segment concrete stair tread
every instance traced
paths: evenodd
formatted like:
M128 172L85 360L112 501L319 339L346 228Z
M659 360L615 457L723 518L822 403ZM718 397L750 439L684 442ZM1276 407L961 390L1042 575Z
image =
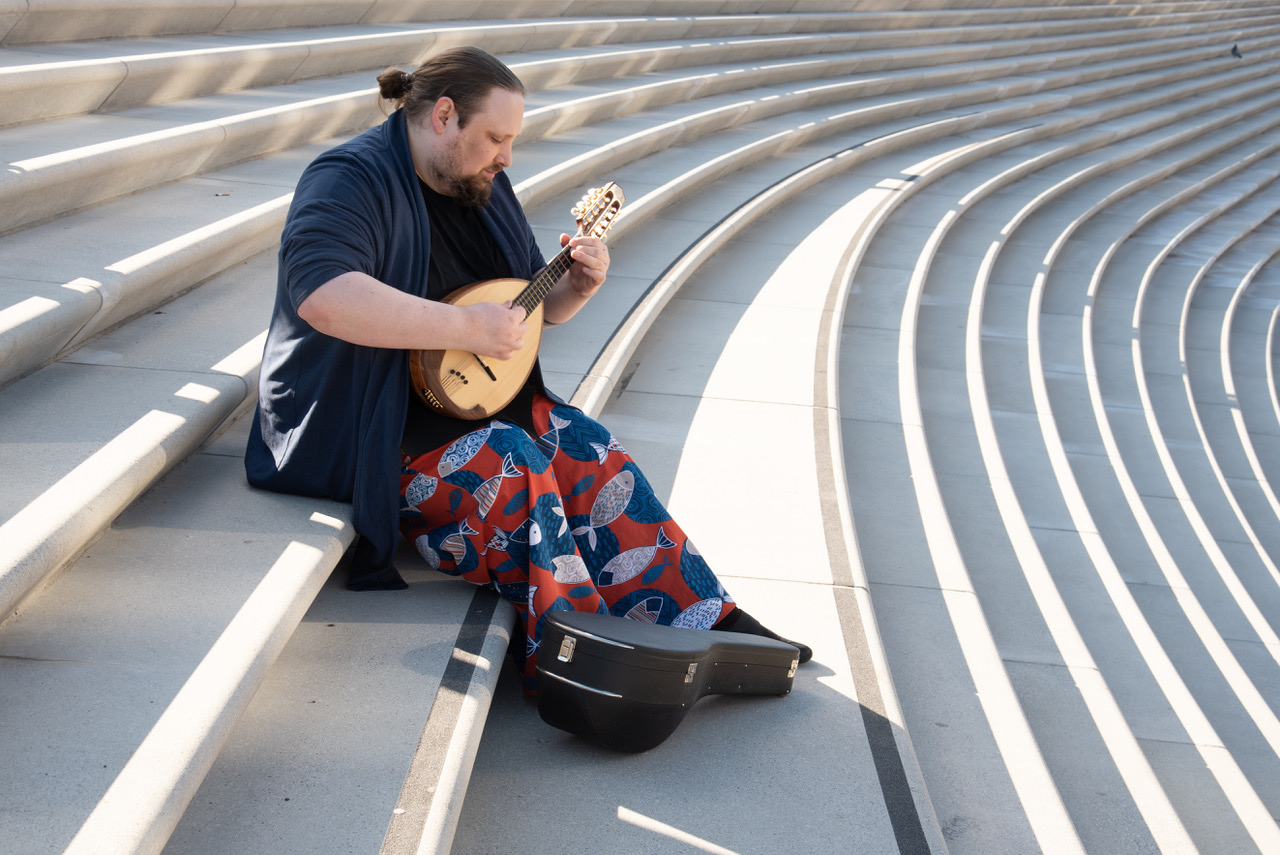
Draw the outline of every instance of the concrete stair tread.
M1108 528L1115 528L1117 535L1113 538L1107 539L1114 544L1116 562L1122 567L1131 572L1141 563L1142 559L1140 552L1141 547L1137 547L1133 554L1126 554L1125 543L1134 541L1132 534L1124 534L1124 526L1119 523L1121 512L1117 506L1114 510L1104 511L1100 504L1095 514L1095 518L1106 521ZM1090 471L1097 470L1098 476L1105 478L1105 462L1102 468L1091 462L1089 457L1076 457L1073 461L1077 468L1078 478L1087 479ZM1078 597L1073 604L1072 608L1082 615L1091 614L1097 611L1097 593L1091 597L1087 596ZM1156 720L1159 716L1154 715L1154 710L1147 709L1140 715L1135 715L1132 720L1150 723ZM1079 395L1075 394L1069 404L1064 396L1063 413L1071 412L1079 406ZM1063 562L1064 566L1060 572L1064 574L1063 578L1067 578L1071 571L1069 562ZM1114 682L1113 686L1117 687L1118 694L1128 695L1132 693L1126 688L1124 692L1120 692L1119 688L1124 682ZM1107 649L1108 641L1095 646L1099 653ZM1052 277L1051 281L1060 281L1068 278L1065 273L1061 276ZM1073 325L1069 322L1061 327L1066 332L1070 332ZM1055 393L1062 387L1060 383L1049 386ZM1105 673L1110 672L1110 666L1104 662L1103 668ZM1010 471L1022 472L1026 469L1024 465ZM1045 552L1046 556L1053 556L1053 552L1046 548ZM1134 666L1130 665L1127 669L1127 673L1133 673ZM1179 796L1184 795L1181 787L1177 787ZM1028 495L1033 490L1028 480ZM1126 673L1126 668L1120 668L1117 673ZM1185 803L1179 803L1180 813L1185 806ZM1076 320L1076 335L1078 336L1079 324ZM1082 480L1082 483L1087 484L1089 480ZM1105 225L1099 230L1105 232ZM1047 531L1044 536L1048 536Z
M445 736L485 725L485 709L448 710L449 702L464 693L468 704L486 700L495 690L510 627L510 614L490 620L485 610L474 616L477 594L470 585L413 565L411 559L399 563L410 590L357 596L341 588L341 570L323 588L232 733L163 851L170 854L227 851L228 845L301 853L323 850L377 851L393 822L399 827L427 808L422 796L438 809L459 807L469 768L453 769L444 763L445 743L419 747L424 731ZM470 686L461 683L449 669L462 656L481 658ZM459 627L492 635L478 650L468 649L459 638ZM434 750L431 764L415 756L415 748ZM401 792L410 780L433 791ZM340 786L333 786L334 769L344 769Z
M1013 750L1009 738L1025 728L1033 744L1062 747L1073 739L1094 738L1073 681L1054 678L1065 662L1038 620L1028 617L1019 563L988 531L1001 520L983 483L985 474L973 435L963 371L964 327L954 316L967 310L966 273L977 263L966 255L943 262L934 243L942 226L974 202L948 203L957 189L985 187L1006 167L997 155L949 171L929 189L898 204L879 227L861 265L884 271L896 282L897 306L886 306L885 318L900 317L900 334L846 328L846 341L865 339L866 346L883 350L877 358L851 344L840 360L856 376L892 378L905 340L913 342L912 365L897 367L900 400L869 414L842 397L841 408L859 416L845 421L846 464L854 468L919 443L919 418L929 445L928 473L912 452L909 470L899 462L893 471L855 468L849 485L876 483L875 507L852 507L857 531L873 531L889 519L910 515L911 528L929 532L908 548L900 537L890 548L892 559L863 540L877 615L883 614L891 669L902 694L910 732L924 741L918 752L951 758L955 765L936 763L926 773L932 800L942 823L973 823L974 845L995 851L1017 849L1063 819L1061 797L1034 772L1040 756L1018 751L1027 763L1015 777L983 757ZM1021 685L1056 694L1060 719L1046 726L1025 716ZM986 684L937 688L941 672L954 669L985 675ZM936 270L942 285L909 302L902 286ZM936 489L946 503L948 518L941 518L927 498ZM1022 805L1021 809L991 808L991 794ZM992 592L999 592L1001 611L985 616ZM1067 732L1063 724L1084 719L1083 730ZM1008 659L1023 663L1015 682ZM981 805L969 797L976 788L984 793ZM973 693L985 699L979 706L972 702ZM904 574L902 564L919 568Z
M5 555L0 583L6 615L45 577L85 547L126 507L253 399L262 344L263 318L269 315L273 292L261 287L271 269L269 256L250 267L224 274L222 281L172 302L164 311L97 340L82 362L57 362L2 390L6 469L22 478L5 495ZM52 425L62 425L56 455L49 447Z
M118 112L118 121L81 121L89 129L91 140L96 133L99 145L106 145L105 129L123 121L125 117L146 118L161 118L161 125L126 126L109 138L119 140L139 133L176 132L188 138L202 123L241 122L263 110L281 109L290 114L298 112L297 99L345 96L352 97L370 90L369 82L352 74L314 82L310 85L303 83L261 88L239 95L208 96L167 106L163 109L142 107ZM47 161L51 155L24 148L22 140L36 132L20 133L21 129L11 129L5 133L13 164L23 171L50 166L57 162L82 158L94 152L91 148L82 147L74 152L65 152ZM178 131L177 126L192 126ZM32 215L28 214L25 221L30 221Z
M787 33L779 26L796 15L665 19L657 18L461 22L397 27L377 26L290 30L275 32L125 41L112 40L0 51L0 85L11 102L6 125L87 111L110 111L217 92L281 84L413 61L428 44L436 48L477 40L510 57L513 65L535 89L566 76L600 78L619 68L629 72L682 67L711 62L854 51L862 57L861 68L910 65L916 52L936 60L982 54L982 45L948 48L932 30L904 31L885 40L885 35L839 31L846 21L840 16L812 16L803 32ZM53 102L39 97L40 90L73 78L79 83L70 97ZM968 39L1009 37L1008 29L992 27L966 35ZM1080 41L1098 41L1081 26ZM589 46L567 46L572 39L597 43ZM523 60L521 52L541 52Z
M816 648L812 671L801 668L794 693L782 704L699 704L671 740L631 764L640 781L684 755L706 758L705 768L695 763L677 786L713 798L730 779L738 796L696 821L675 801L659 807L643 796L618 798L603 781L598 752L538 723L530 707L500 696L473 775L456 844L464 851L495 851L515 845L520 829L479 820L496 792L509 785L514 757L557 758L574 771L555 791L532 790L534 812L550 810L550 801L568 796L588 820L561 831L566 847L578 851L604 827L618 852L649 851L652 832L676 826L705 846L758 846L742 840L773 840L778 828L762 828L757 807L767 788L777 809L806 827L804 838L784 845L805 852L827 851L842 836L874 851L895 847L882 801L864 788L876 767L850 699L819 687L844 685L849 666L834 630L838 622L825 593L834 559L825 554L821 514L811 505L816 489L805 485L821 471L824 451L811 444L814 402L808 373L792 369L785 383L769 376L762 363L780 358L762 318L784 323L790 367L815 360L824 299L852 233L844 222L823 223L846 199L827 180L819 193L790 195L734 234L725 249L692 274L659 315L634 354L625 388L607 402L602 418L640 462L659 494L744 607L784 634L803 637ZM777 780L755 777L748 770L785 745L809 758L808 742L782 736L801 721L806 734L823 730L822 720L850 732L825 757L814 754L804 765L848 797L833 805L828 783L813 789L799 779L776 791ZM789 540L788 561L774 562L758 550L758 540L741 538L741 508L733 501L707 499L740 494L743 490L764 491L778 499L767 524ZM737 463L781 433L794 441L771 450L775 458L768 470L742 469ZM750 757L723 750L723 738L756 746ZM814 234L797 248L790 238L804 229L778 226L803 221ZM865 817L851 837L843 817L848 808ZM764 163L736 176L771 175L775 165ZM639 233L618 248L620 260L628 246L649 244ZM823 160L820 146L804 148L811 163Z
M105 796L131 803L129 816L100 814L90 821L92 847L115 844L118 835L130 835L133 815L142 823L178 819L171 806L161 817L148 817L168 785L191 789L192 768L211 761L219 739L254 687L235 671L264 671L272 656L254 649L266 632L281 645L291 627L272 627L266 617L282 610L296 621L352 537L341 505L253 492L244 484L241 460L208 454L188 465L135 506L31 607L5 625L0 647L6 686L25 688L8 696L3 711L7 731L24 734L23 762L5 764L7 800L13 809L9 839L23 839L25 851L62 852ZM269 574L262 558L269 553L278 558Z
M952 411L935 397L930 399L932 404L939 405L939 418L949 426L943 433L950 437L956 427ZM934 465L940 465L948 471L954 471L958 463L962 467L961 460L965 459L963 455L953 458L946 455L947 444L934 447L942 453L942 458L934 460ZM944 297L935 296L929 303L931 317L937 313L941 322L942 317L941 313L947 311L952 304ZM905 254L909 258L917 254L913 251L903 251L902 237L904 233L900 230L897 234L898 240L891 243L893 247L893 255L900 257ZM920 331L923 335L923 340L929 342L930 350L937 350L940 339L933 330L926 327ZM958 275L960 282L965 278L963 266L953 263L946 266L949 274L946 281L950 281ZM918 354L916 358L924 365L944 362L944 359L937 359L926 354ZM973 502L960 498L957 502L957 507L971 509ZM960 381L954 380L940 384L938 388L944 391L954 387L955 383ZM865 356L860 356L849 364L866 364ZM979 235L977 241L970 241L984 247L987 243ZM922 382L932 373L921 368ZM945 794L935 794L935 803L941 804L940 799L945 799ZM1051 750L1055 739L1051 737L1046 744L1046 750ZM969 258L959 258L960 265L972 264ZM904 669L900 667L895 669L895 673L903 673ZM991 217L992 222L998 224L999 217ZM945 190L936 195L947 198ZM872 264L876 263L874 256L869 259ZM882 603L884 599L878 599L877 603ZM951 364L956 364L953 357ZM922 222L928 222L926 217ZM965 517L968 522L968 512ZM905 671L910 672L910 667ZM1025 194L1022 198L1028 198ZM906 273L900 274L905 277ZM857 515L855 510L855 520Z
M415 19L439 21L460 18L499 20L546 11L536 4L458 2L451 4L438 2L411 4L387 1L372 5L333 0L324 4L269 3L241 4L210 2L188 7L179 15L129 16L125 7L97 3L63 4L64 9L74 9L76 14L57 17L57 7L16 8L0 19L0 40L7 45L58 43L85 38L118 38L218 31L251 31L282 27L310 27L350 25L358 20L395 24ZM1080 6L1056 8L1050 4L1010 10L933 8L941 4L925 4L910 10L869 10L852 13L840 3L811 4L809 14L794 14L799 20L819 14L842 14L874 29L920 26L922 19L957 27L1013 15L1030 22L1092 18L1103 22L1134 13L1131 7ZM756 1L726 4L718 1L703 8L691 3L651 4L644 11L659 16L675 14L752 16L797 12L791 7L770 8ZM592 1L563 4L556 10L563 16L633 14L634 8L627 4L610 4ZM1163 13L1168 17L1205 15L1205 4L1182 4L1182 9ZM1230 9L1248 12L1258 4L1216 4L1213 10ZM244 12L238 18L232 10Z
M1005 226L1018 209L1008 201L1033 199L1042 175L968 208L942 243L931 266L927 300L917 335L929 348L919 355L919 382L933 466L938 470L957 538L981 601L1000 603L988 616L1000 653L1070 814L1096 817L1099 821L1078 828L1087 851L1154 845L1128 839L1129 832L1148 810L1173 814L1164 794L1140 807L1126 789L1131 781L1137 792L1161 789L1153 772L1142 766L1116 769L1125 751L1110 757L1111 747L1132 739L1122 724L1094 715L1115 702L1106 683L1069 676L1072 672L1095 674L1096 667L1086 652L1082 659L1074 653L1077 642L1097 639L1092 622L1045 625L1038 601L1060 605L1060 595L1035 590L1036 576L1018 566L1035 563L1011 554L1002 536L1007 524L985 485L1004 476L984 471L960 371L964 366L964 344L949 344L943 329L962 327L970 307L966 290L979 280L982 257L972 249L1006 241L1037 240ZM1029 484L1054 478L1014 441L1003 447L1008 466ZM998 371L1006 360L992 359L985 367L988 386L1025 380L1025 359L1009 360L1008 381ZM979 168L958 171L939 184L981 185L989 158ZM1013 423L1035 432L1035 426L1006 415L994 420L1008 430ZM1113 779L1113 787L1098 788L1098 781ZM1025 291L1009 291L1010 299L1021 296L1025 304ZM902 216L923 223L927 218L911 217L905 209ZM950 196L944 185L937 195ZM964 400L956 404L956 390Z

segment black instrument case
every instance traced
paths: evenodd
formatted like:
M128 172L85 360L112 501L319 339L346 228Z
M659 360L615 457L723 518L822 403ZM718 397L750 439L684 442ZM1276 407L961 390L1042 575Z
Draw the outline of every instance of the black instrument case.
M711 694L788 695L798 663L798 648L774 639L740 633L661 626L608 615L558 611L546 615L539 657L538 710L544 722L607 748L625 752L642 752L657 746L673 732L696 701Z

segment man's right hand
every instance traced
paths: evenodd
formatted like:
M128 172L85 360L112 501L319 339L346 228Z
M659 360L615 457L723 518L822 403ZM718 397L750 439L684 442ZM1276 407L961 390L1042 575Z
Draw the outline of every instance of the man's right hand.
M484 302L463 307L468 314L468 320L474 327L476 345L470 349L478 355L507 360L524 346L524 337L527 331L526 313L524 309L512 306L509 301L503 304Z

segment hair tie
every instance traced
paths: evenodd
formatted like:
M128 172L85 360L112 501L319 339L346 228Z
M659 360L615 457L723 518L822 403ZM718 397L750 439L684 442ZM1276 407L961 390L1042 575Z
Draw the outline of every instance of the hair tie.
M413 72L402 72L401 76L403 87L407 90L411 90L414 80Z

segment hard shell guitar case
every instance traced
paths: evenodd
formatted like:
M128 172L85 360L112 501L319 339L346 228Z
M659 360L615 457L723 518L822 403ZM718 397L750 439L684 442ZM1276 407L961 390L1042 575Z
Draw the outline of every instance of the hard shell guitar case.
M674 731L697 700L711 694L788 695L798 663L798 648L774 639L739 633L663 626L607 615L558 610L546 616L539 658L538 711L544 722L607 748L627 752L641 752L656 747Z

